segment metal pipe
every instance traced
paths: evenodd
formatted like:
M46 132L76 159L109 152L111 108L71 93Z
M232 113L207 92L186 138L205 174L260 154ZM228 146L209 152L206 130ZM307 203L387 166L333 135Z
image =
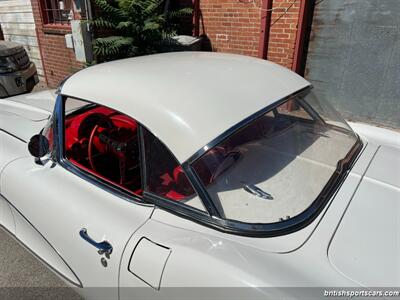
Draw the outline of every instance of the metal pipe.
M292 66L292 70L301 75L303 75L303 66L302 66L304 55L305 40L307 32L307 29L309 21L309 15L308 10L313 6L309 4L310 0L301 0L298 26L297 30L295 48Z
M258 54L259 58L266 59L268 50L269 38L271 22L272 8L273 0L262 0L261 20L260 31L259 43Z

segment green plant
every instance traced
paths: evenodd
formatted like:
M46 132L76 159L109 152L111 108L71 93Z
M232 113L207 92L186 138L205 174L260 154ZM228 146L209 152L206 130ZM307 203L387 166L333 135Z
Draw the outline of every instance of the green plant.
M93 0L101 11L101 15L93 20L92 23L97 29L108 31L109 36L103 37L99 37L94 40L94 52L100 60L110 60L125 57L129 57L160 52L166 45L174 43L173 36L176 35L176 22L178 18L191 14L192 8L183 8L173 10L169 8L169 0Z

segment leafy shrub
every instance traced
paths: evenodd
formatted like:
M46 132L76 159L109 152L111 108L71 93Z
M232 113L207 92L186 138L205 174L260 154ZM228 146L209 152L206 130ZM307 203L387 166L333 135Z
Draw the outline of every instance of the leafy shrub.
M99 60L111 60L124 57L129 57L160 52L166 45L175 43L173 36L176 35L177 20L182 17L192 13L192 9L188 8L170 9L170 0L94 0L102 14L91 22L95 27L109 33L109 36L96 38L94 42L94 52L97 56Z

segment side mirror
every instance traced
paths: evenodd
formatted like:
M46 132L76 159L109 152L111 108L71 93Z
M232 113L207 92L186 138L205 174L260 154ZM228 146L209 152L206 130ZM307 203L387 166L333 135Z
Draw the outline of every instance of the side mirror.
M36 162L41 162L40 159L48 153L50 149L49 142L47 138L41 134L38 134L33 136L30 140L28 144L28 149L31 155L36 158Z

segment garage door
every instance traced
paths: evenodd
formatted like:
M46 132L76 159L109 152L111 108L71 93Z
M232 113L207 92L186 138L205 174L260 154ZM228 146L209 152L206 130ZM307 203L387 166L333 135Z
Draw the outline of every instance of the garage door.
M312 23L305 72L305 77L312 82L318 95L329 99L336 108L347 118L357 121L370 122L391 127L400 128L400 0L315 0L314 15Z

